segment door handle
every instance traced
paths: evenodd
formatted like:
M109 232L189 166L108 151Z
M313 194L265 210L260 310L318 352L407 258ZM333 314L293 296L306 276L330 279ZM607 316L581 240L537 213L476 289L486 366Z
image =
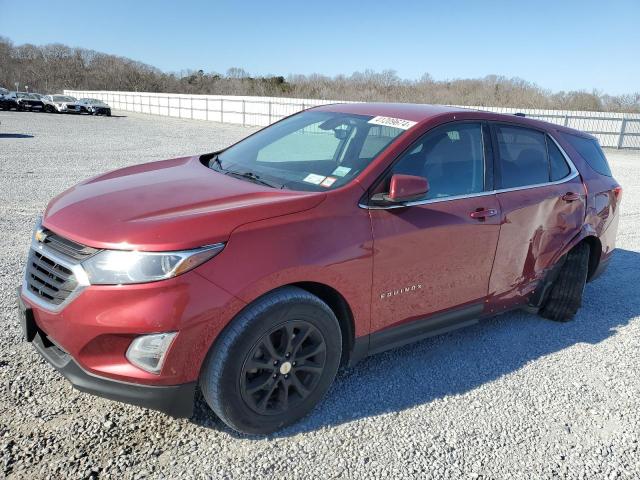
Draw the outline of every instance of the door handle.
M470 217L475 219L482 220L486 219L486 218L494 216L498 213L496 209L486 209L480 208L473 211L469 213Z
M580 199L581 195L577 193L573 192L567 192L562 196L562 200L563 200L567 202L572 202Z

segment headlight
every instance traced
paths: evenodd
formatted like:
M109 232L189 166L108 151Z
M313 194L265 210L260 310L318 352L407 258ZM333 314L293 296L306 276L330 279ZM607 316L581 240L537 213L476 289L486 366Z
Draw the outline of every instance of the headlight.
M186 272L198 266L216 255L224 248L224 244L217 244L192 250L168 252L151 252L108 250L103 251L84 261L82 265L87 274L90 283L108 285L143 283L156 281L171 278Z

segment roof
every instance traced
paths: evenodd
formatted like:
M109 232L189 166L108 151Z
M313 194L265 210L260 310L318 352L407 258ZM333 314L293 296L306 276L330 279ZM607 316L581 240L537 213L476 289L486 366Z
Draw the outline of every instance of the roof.
M458 107L451 107L439 105L400 103L334 103L313 108L322 111L400 118L417 122L421 122L441 115L452 114L462 120L476 118L491 121L500 121L548 130L555 130L589 137L593 137L582 131L529 117L503 113L498 113L475 109ZM455 114L463 114L459 116Z
M314 110L337 112L366 115L394 117L419 122L443 113L452 113L470 111L467 109L437 105L402 103L340 103L325 105L314 108Z

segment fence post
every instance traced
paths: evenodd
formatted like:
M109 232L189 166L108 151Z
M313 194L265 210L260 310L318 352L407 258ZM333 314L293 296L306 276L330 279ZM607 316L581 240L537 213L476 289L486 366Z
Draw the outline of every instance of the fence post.
M209 97L207 97L206 100L206 120L209 121Z
M271 99L268 103L268 124L270 125L272 122L272 104Z
M567 127L568 127L569 121L569 116L566 114L565 113L564 120L564 126Z
M224 100L222 97L220 100L220 111L221 115L220 120L221 123L224 123Z
M623 147L624 141L624 137L626 128L627 118L623 116L621 124L620 132L618 140L617 148L620 149Z
M245 116L246 107L245 105L245 101L243 98L242 103L242 125L244 126L246 125Z

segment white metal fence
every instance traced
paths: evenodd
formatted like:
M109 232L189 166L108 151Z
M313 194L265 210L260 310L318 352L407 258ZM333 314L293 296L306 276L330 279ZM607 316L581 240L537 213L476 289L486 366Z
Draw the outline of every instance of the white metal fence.
M177 94L134 92L64 90L65 94L81 98L86 97L99 99L109 104L113 109L172 117L196 119L253 126L266 126L284 117L313 106L339 102L345 102L334 100L302 99L279 97L267 97ZM584 131L595 135L603 147L640 149L640 114L629 114L606 112L570 111L472 106L468 107L500 113L523 113L528 117L539 119Z

